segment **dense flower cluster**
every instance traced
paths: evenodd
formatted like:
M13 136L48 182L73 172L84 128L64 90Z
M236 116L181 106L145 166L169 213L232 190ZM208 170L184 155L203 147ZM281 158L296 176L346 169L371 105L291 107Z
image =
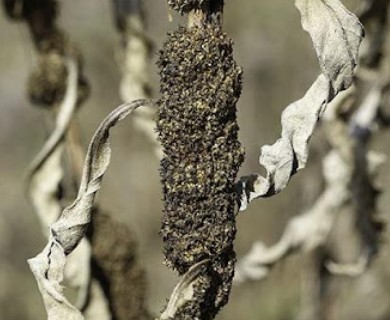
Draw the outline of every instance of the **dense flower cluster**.
M233 241L236 233L235 222L235 206L236 202L235 183L237 172L243 160L243 151L237 137L236 104L241 91L241 70L234 61L232 51L232 42L218 27L204 26L204 28L182 28L170 35L160 54L159 64L161 76L161 98L157 121L157 127L164 154L161 164L161 175L164 191L164 209L161 232L164 243L164 250L168 263L182 274L192 265L204 259L210 259L214 275L213 280L220 283L211 285L209 276L199 283L203 292L210 286L217 287L211 308L222 306L227 300L234 271L235 254L233 250ZM183 316L195 313L183 310ZM208 309L210 315L214 312Z

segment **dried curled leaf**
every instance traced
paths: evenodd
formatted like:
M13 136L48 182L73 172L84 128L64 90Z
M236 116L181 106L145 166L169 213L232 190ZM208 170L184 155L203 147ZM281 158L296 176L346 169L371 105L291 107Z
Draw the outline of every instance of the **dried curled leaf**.
M84 318L79 311L67 301L62 292L61 284L67 255L77 246L84 236L88 225L91 220L91 211L95 196L100 187L103 176L110 162L111 150L109 140L108 141L110 128L130 114L133 110L141 106L149 106L153 102L146 100L138 100L131 103L121 105L109 114L96 131L89 146L84 167L82 179L78 194L76 200L68 207L63 211L59 220L51 225L49 239L48 243L42 252L28 261L31 269L38 283L41 293L43 297L49 320L66 319L71 319L80 320Z
M323 74L330 80L335 94L342 90L346 89L352 84L354 72L358 57L358 51L363 35L363 28L357 17L347 10L339 0L296 0L295 3L301 14L302 18L301 22L304 30L308 32L312 38L314 47L317 53Z
M348 165L342 158L338 152L332 150L324 160L323 171L327 184L327 188L311 209L304 213L292 219L288 224L280 240L274 245L268 248L262 242L256 242L248 254L237 264L235 276L235 282L242 282L246 280L259 280L266 277L271 267L291 252L296 250L309 251L323 244L327 238L340 207L344 205L349 198L348 184L350 183L352 172Z
M204 269L211 261L207 259L193 265L181 278L179 282L174 289L167 305L167 306L161 315L159 320L166 320L173 319L176 313L184 304L192 299L195 293L194 289L193 287L197 280L204 270Z
M318 56L322 72L303 98L289 105L282 114L282 135L272 146L265 145L261 151L260 163L266 168L267 174L265 178L257 174L242 177L238 184L238 190L241 195L240 210L245 210L249 202L256 198L275 195L283 190L287 185L293 174L305 167L308 155L308 142L320 117L323 113L327 104L342 90L346 89L351 85L358 55L358 51L363 35L363 28L356 17L345 8L339 0L296 0L295 4L302 16L302 26L309 33Z
M67 72L68 74L65 94L57 115L55 129L46 142L41 150L31 163L27 176L27 189L28 195L36 213L46 233L47 227L58 219L62 210L61 200L58 193L63 176L63 168L62 163L64 148L64 139L73 118L75 114L78 94L78 67L76 61L72 58L66 59ZM65 274L67 279L72 287L77 288L79 293L78 304L83 306L86 302L90 278L90 248L87 241L83 241L78 247L71 257L66 266Z
M384 225L382 219L378 216L377 199L381 191L377 187L378 174L382 165L386 162L386 157L382 154L368 150L368 142L372 135L379 113L384 87L380 85L377 80L372 86L351 118L348 124L350 133L349 137L351 142L351 157L350 166L353 171L349 188L351 192L350 198L352 207L356 216L357 228L361 238L362 251L357 259L355 263L344 263L329 261L324 264L330 272L337 275L357 276L365 272L369 267L372 261L379 251L381 237Z
M324 161L323 172L327 185L326 189L309 211L291 220L288 224L280 240L274 245L268 248L261 242L255 242L249 253L241 259L236 268L235 282L239 283L248 280L260 280L267 276L272 266L276 264L286 256L296 250L303 252L312 251L324 245L340 211L346 205L354 207L356 216L362 237L362 251L355 263L337 263L333 261L325 261L324 265L330 273L334 275L357 276L365 272L369 266L378 249L380 234L377 229L378 221L376 210L376 193L373 187L377 178L379 169L385 160L383 155L368 151L366 147L367 140L378 116L382 92L375 82L357 109L350 115L350 119L340 118L340 110L349 102L356 99L357 90L353 87L337 96L330 105L325 116L329 140L333 148Z

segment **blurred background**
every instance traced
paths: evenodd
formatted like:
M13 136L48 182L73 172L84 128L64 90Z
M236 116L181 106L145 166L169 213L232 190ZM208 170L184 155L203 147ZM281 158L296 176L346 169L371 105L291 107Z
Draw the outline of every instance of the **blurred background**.
M12 22L1 11L0 28L0 271L0 320L45 319L44 307L35 281L25 260L37 254L46 243L39 222L24 194L24 174L28 165L42 145L47 135L43 111L31 105L26 94L26 83L28 75L36 61L36 54L25 25ZM244 69L244 83L242 96L238 104L238 116L240 127L240 139L246 151L246 158L240 174L262 172L258 160L261 145L273 143L280 135L280 115L285 106L302 96L319 73L318 63L308 35L301 30L299 14L292 1L226 0L224 25L226 32L234 39L236 60ZM113 130L112 139L113 154L112 161L97 199L101 207L129 226L139 241L140 258L147 271L149 286L148 306L157 314L163 307L177 280L176 274L164 266L159 234L162 196L159 182L158 163L151 144L126 120ZM59 24L84 53L85 73L91 84L91 94L78 113L85 148L101 120L120 102L118 90L120 78L120 70L115 58L120 39L115 29L110 0L69 0L60 2ZM279 239L290 217L301 213L313 203L321 190L321 161L325 151L321 127L311 142L312 147L308 167L293 178L287 189L281 194L271 198L257 200L243 213L239 215L236 248L238 256L245 254L256 239L270 245ZM298 253L277 264L266 279L259 282L249 282L233 288L229 303L216 318L221 320L246 319L288 320L296 318L300 304L302 258ZM339 289L335 298L339 307L335 319L390 320L390 308L384 307L383 300L390 305L390 280L388 234L385 233L380 253L367 273L357 278L339 278ZM168 10L164 0L144 0L148 32L155 45L150 71L154 97L158 97L158 70L155 65L158 51L168 31L176 29L181 17L175 17L170 23ZM379 200L379 208L385 221L390 203L390 162L383 169L380 180L385 189ZM390 132L383 131L373 142L372 148L390 155ZM358 1L343 1L350 10L356 10ZM380 289L371 287L373 278L379 283Z

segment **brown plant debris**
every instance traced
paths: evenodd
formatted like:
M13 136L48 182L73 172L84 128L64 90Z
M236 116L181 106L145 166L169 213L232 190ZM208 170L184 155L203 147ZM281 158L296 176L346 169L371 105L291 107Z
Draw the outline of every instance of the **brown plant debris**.
M167 263L182 275L194 264L205 259L211 259L212 271L204 272L195 285L194 299L183 307L177 315L177 319L184 319L191 315L193 318L210 319L227 301L234 270L235 254L233 250L233 241L236 233L235 220L235 179L244 154L237 137L238 129L235 106L241 91L241 70L234 61L232 51L232 41L217 27L204 26L187 29L182 28L170 35L161 52L159 62L161 78L161 97L157 120L157 127L164 154L161 164L161 175L164 197L164 208L161 231Z
M144 270L140 264L138 258L137 249L138 251L137 243L132 234L131 230L123 224L116 221L108 214L99 209L94 209L93 212L94 217L87 234L92 246L92 269L102 286L108 301L113 320L144 320L153 318L148 313L145 306L146 280Z

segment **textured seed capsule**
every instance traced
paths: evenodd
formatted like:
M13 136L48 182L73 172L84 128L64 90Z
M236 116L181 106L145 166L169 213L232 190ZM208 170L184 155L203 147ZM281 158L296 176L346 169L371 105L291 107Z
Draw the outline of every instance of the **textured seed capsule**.
M63 100L67 84L67 78L68 74L64 57L56 51L55 50L43 54L39 57L39 61L33 72L31 74L28 80L28 93L32 102L38 106L51 107L59 103ZM78 79L78 98L77 103L80 104L89 96L89 87L82 73L82 61L80 55L75 55L78 59L79 76Z
M40 59L39 63L29 78L29 95L32 101L38 105L49 106L60 102L63 98L66 89L67 73L66 65L62 56L56 53L44 54Z
M209 302L202 301L203 297L199 297L199 303L204 307L195 309L193 300L176 319L182 319L190 314L194 318L205 319L205 314L214 315L227 300L234 271L235 254L233 250L233 241L236 233L235 222L235 207L236 197L234 189L235 180L239 167L243 160L243 152L237 137L238 129L235 106L241 91L241 70L234 61L232 51L232 42L218 27L207 26L187 29L182 28L170 35L160 54L159 64L161 77L161 97L157 120L157 128L164 153L161 163L161 174L164 196L164 208L161 231L167 263L182 274L188 270L190 266L204 259L211 259L213 278L205 274L198 283L200 293L213 288L217 288Z
M207 4L211 1L209 0L167 0L168 5L170 5L172 9L179 11L181 13L188 12L191 10L196 9L200 9L203 5ZM211 0L212 3L213 0Z

